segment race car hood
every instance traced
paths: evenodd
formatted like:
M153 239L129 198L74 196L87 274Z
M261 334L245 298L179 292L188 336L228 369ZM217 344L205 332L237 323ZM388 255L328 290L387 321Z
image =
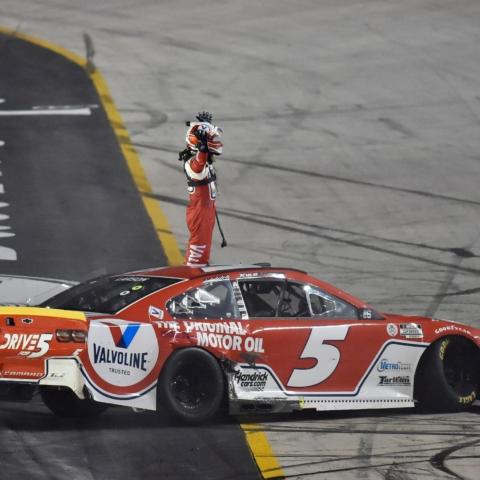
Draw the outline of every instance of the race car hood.
M428 322L434 322L439 321L429 317L414 315L407 315L392 313L386 313L382 312L382 314L386 320L390 321L399 322L421 322L419 323ZM455 322L450 322L453 323Z
M423 338L430 341L434 341L439 338L449 335L460 335L472 339L476 344L480 346L480 329L458 322L447 320L434 319L430 317L393 314L383 314L385 321L390 322L395 324L399 324L400 335L412 339L418 338L419 339Z

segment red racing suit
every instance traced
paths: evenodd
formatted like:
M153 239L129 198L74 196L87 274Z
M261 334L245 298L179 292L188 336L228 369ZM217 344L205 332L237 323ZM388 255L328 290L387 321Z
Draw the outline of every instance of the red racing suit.
M211 164L208 162L209 154L205 152L197 152L195 156L184 162L184 168L187 178L189 197L189 202L186 213L186 221L190 235L184 261L185 265L192 266L206 266L209 262L213 230L215 223L215 218L216 206L215 202L216 196L216 176L215 171Z

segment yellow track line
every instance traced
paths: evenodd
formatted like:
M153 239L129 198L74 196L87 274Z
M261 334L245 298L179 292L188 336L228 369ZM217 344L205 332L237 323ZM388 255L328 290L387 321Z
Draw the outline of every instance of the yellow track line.
M285 475L271 447L266 434L263 430L261 424L244 423L240 424L245 434L248 445L260 471L263 479L277 480L282 479L286 476Z
M105 80L97 69L91 76L102 102L102 103L117 137L121 149L135 183L141 195L146 210L151 219L164 251L167 261L169 265L179 265L183 263L183 257L181 253L175 237L172 232L167 218L160 206L159 202L152 197L152 188L146 176L138 155L131 142L129 134L118 111L110 94Z
M99 95L131 174L140 193L147 212L151 219L162 246L169 265L177 265L183 263L183 258L176 240L170 228L169 223L158 202L152 198L152 188L146 176L139 157L131 142L130 137L120 114L115 105L105 80L97 68L90 76ZM266 435L262 430L261 426L256 424L239 424L244 432L249 448L264 479L278 479L283 478L284 474L271 448ZM82 68L86 68L86 60L78 55L61 47L44 40L10 29L0 27L0 32L29 42L50 50L68 59Z

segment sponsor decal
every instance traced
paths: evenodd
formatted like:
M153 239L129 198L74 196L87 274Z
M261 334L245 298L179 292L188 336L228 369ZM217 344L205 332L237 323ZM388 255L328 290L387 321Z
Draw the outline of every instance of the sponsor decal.
M257 272L249 272L245 273L241 273L239 276L239 278L254 278L259 276L259 273Z
M158 357L158 342L152 325L112 319L108 321L91 321L88 338L88 354L89 360L94 370L104 381L117 386L131 386L145 379L153 369Z
M214 283L220 281L229 281L230 279L230 277L227 273L226 275L222 275L210 278L204 281L204 284L208 286L209 284Z
M114 342L117 347L127 349L130 345L137 332L140 327L140 324L130 324L122 329L119 325L113 324L108 325Z
M263 342L263 338L259 337L248 336L241 322L205 322L185 321L183 323L187 333L196 332L197 345L206 347L217 348L225 350L253 352L260 353L264 353Z
M197 345L200 346L215 348L219 348L225 350L240 351L261 353L265 353L263 346L263 338L249 337L251 336L243 337L232 335L226 335L198 332L196 333Z
M164 316L164 314L163 310L154 306L149 306L149 310L148 311L149 317L151 317L155 318L159 320L163 320Z
M23 318L21 321L22 323L27 324L31 324L33 323L33 319L29 318Z
M31 372L23 371L7 370L4 370L0 371L0 376L3 377L40 377L44 376L44 372Z
M453 325L449 325L447 326L446 326L435 329L434 333L437 334L448 332L458 332L466 334L471 336L472 332L468 329L461 326Z
M237 305L241 318L245 320L249 318L244 300L238 283L237 281L233 281L232 284L235 301Z
M5 344L0 345L0 349L13 350L20 350L18 355L30 358L37 358L46 354L49 350L50 345L49 343L54 336L51 334L26 334L4 333Z
M248 333L243 327L242 322L238 321L222 322L206 322L188 321L184 321L183 323L187 333L193 332L201 332L221 334L238 335L244 336Z
M411 371L411 364L407 363L404 363L400 361L394 362L390 362L387 358L382 358L377 366L377 372L388 372L407 371Z
M450 342L450 339L446 338L448 339L443 340L440 347L439 354L440 357L442 361L444 360L445 352Z
M144 282L148 281L149 278L147 277L131 276L121 276L123 277L119 277L115 278L115 281L124 282Z
M180 327L179 322L175 321L169 321L154 321L155 324L160 328L165 329L172 330L176 332L180 332Z
M398 333L398 328L395 324L391 323L389 323L386 328L387 328L387 332L389 336L393 337L397 335Z
M408 339L412 339L423 338L423 331L421 325L414 323L406 323L404 324L400 324L400 335Z
M204 252L207 246L206 244L199 245L191 244L189 248L188 261L187 265L188 264L192 263L193 264L197 264L201 261L200 260L204 254Z
M389 377L385 375L383 376L379 376L379 381L378 385L381 386L409 386L411 385L410 376L399 376Z
M372 319L372 310L368 309L363 309L362 312L362 319L366 320L371 319Z
M472 391L470 395L463 396L459 396L458 398L458 402L461 404L465 405L469 405L475 401L477 397L476 392L474 391Z
M267 383L268 377L268 372L261 372L245 373L236 369L233 379L237 386L244 390L255 391L263 391Z

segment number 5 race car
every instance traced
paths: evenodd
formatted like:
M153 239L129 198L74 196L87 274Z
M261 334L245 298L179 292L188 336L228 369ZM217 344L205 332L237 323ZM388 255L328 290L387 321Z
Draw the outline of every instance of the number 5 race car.
M49 409L60 416L91 416L99 413L111 404L154 410L163 409L188 422L206 421L226 402L231 413L258 411L282 412L305 409L330 410L412 407L417 403L424 409L436 411L455 411L467 408L475 401L479 390L480 331L466 325L426 318L379 313L360 300L326 283L295 269L275 268L264 265L223 267L167 267L102 277L69 288L36 307L0 307L0 397L27 399L38 391Z

